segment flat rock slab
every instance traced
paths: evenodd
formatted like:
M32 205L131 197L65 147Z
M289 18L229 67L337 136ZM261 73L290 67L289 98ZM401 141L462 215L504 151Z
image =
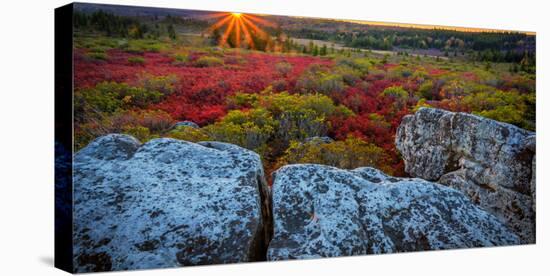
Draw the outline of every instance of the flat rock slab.
M193 143L168 138L154 139L142 145L134 138L128 135L110 134L97 139L74 155L74 264L76 272L138 269L254 261L265 259L265 249L269 240L270 219L269 191L266 183L260 158L256 153L233 145L215 142Z
M496 216L516 232L524 243L535 243L535 158L536 138L535 133L504 123L466 113L456 113L434 108L422 108L414 114L404 117L397 131L395 143L405 162L405 171L414 177L418 177L439 182L462 191L483 208Z
M275 172L274 183L272 187L273 203L274 236L268 250L268 260L299 259L399 252L506 245L519 244L519 238L495 217L471 202L470 199L457 190L438 184L419 179L398 178L390 177L373 168L360 168L349 171L321 165L305 164L285 166Z

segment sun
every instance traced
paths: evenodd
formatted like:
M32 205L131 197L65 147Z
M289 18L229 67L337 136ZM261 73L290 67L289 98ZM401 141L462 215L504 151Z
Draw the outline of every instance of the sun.
M248 48L255 49L254 38L265 38L269 36L267 33L260 29L259 25L274 27L274 24L264 19L254 15L235 12L229 12L227 13L219 13L211 15L211 17L219 17L219 19L208 29L211 34L218 31L220 29L225 28L225 30L219 39L219 45L223 47L229 45L238 48L242 47L241 43L244 42Z

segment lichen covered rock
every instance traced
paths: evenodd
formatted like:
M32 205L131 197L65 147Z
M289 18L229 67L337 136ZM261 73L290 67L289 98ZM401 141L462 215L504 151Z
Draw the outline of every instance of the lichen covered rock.
M327 136L315 136L313 137L309 137L304 139L304 143L325 144L328 144L333 142L335 141L331 138Z
M390 177L373 168L360 168L349 171L321 165L301 164L284 166L274 173L274 183L272 188L273 204L274 235L268 250L268 260L296 259L428 250L519 244L519 238L495 217L479 208L460 192L450 188L423 180Z
M183 127L189 127L196 128L196 129L200 128L197 124L191 121L179 121L181 122L177 122L174 126L174 128Z
M535 190L534 173L535 133L504 123L465 113L457 113L431 108L422 108L413 115L408 115L403 118L396 135L396 147L401 153L405 162L405 171L414 177L418 177L439 182L462 191L483 208L496 216L505 223L521 237L523 243L531 243L535 241L535 211L534 204Z
M252 152L233 145L215 142L206 142L198 144L166 138L152 140L142 145L132 136L112 134L97 139L74 155L74 265L77 272L136 269L254 261L265 259L265 250L270 237L270 207L268 190L259 156Z

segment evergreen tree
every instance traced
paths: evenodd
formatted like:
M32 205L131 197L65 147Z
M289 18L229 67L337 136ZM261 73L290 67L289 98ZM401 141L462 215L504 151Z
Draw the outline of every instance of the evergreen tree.
M169 24L167 28L168 35L172 40L176 40L177 37L176 34L174 27L172 24Z
M387 64L388 62L389 55L387 54L386 53L383 57L382 61L380 62L383 64Z
M326 44L323 44L323 45L320 50L320 55L322 56L326 56L327 54L327 48Z
M210 40L211 45L215 46L219 44L221 39L221 35L218 29L215 29L212 33L211 38L210 36L211 42Z
M317 45L314 45L313 48L312 55L317 56L319 55L319 49Z

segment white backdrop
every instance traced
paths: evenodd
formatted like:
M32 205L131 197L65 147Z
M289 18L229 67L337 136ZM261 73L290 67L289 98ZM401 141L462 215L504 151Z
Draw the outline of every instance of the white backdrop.
M549 115L543 108L543 104L549 104L549 50L548 6L542 1L479 1L406 0L378 1L355 0L319 1L299 0L258 1L244 0L167 0L159 1L145 0L123 1L104 0L92 2L178 8L248 12L411 23L537 31L537 134L538 138L537 215L537 245L486 249L474 249L359 257L351 257L319 260L211 266L176 269L140 271L130 275L292 275L378 274L467 275L532 275L550 272L548 261L549 251L547 190L544 185L550 177L544 168L549 165L547 148L543 142L548 136ZM0 275L63 275L64 273L53 268L53 127L54 80L53 9L68 2L54 0L50 1L1 1L0 17L0 152ZM121 273L112 273L108 275L129 275Z

